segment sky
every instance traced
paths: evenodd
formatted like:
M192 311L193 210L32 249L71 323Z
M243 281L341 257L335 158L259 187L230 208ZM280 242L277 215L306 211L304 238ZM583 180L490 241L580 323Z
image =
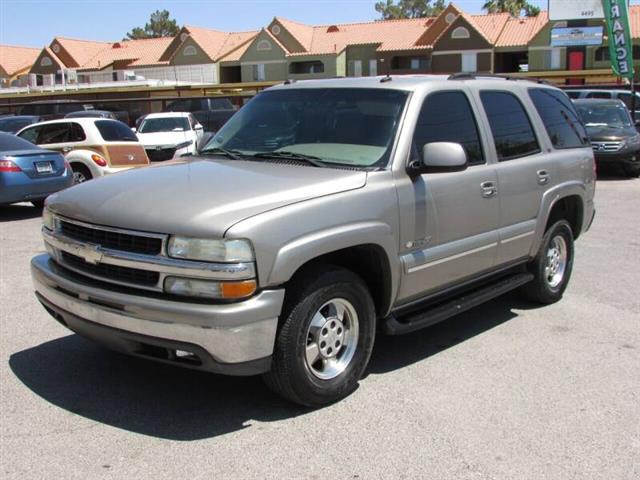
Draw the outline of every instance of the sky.
M369 21L380 17L374 8L375 0L175 0L171 1L155 0L0 0L0 43L4 44L42 47L49 44L55 35L74 38L117 41L123 38L133 27L142 26L148 21L150 13L158 9L167 9L177 21L179 26L186 24L225 31L241 31L256 30L268 25L275 15L310 24L324 24ZM455 0L455 4L470 13L480 13L485 0ZM546 9L547 0L533 0L532 3Z
M55 36L97 40L117 41L123 38L128 31L137 26L144 26L152 12L158 9L167 9L180 26L185 24L226 31L241 31L256 30L268 25L275 15L310 24L325 24L369 21L378 19L379 15L374 8L376 0L140 0L0 0L0 43L4 44L42 47L49 44ZM470 13L480 13L485 0L454 0L455 4ZM546 10L549 0L530 0L529 2ZM639 4L640 0L632 0L631 4Z

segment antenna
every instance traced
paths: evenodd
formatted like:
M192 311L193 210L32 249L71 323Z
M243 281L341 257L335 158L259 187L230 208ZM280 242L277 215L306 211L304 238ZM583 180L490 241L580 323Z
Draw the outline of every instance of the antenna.
M392 79L390 75L390 66L388 66L386 70L386 76L380 80L380 83L384 83L387 82L392 81ZM385 61L385 59L381 57L380 61L383 67L384 67ZM383 70L384 70L384 68L380 69Z

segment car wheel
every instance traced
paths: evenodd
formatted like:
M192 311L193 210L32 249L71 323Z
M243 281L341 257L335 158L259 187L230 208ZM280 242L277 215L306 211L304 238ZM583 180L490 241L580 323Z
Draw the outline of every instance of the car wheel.
M524 287L524 293L529 300L544 304L550 304L560 300L568 284L572 270L574 254L574 247L573 234L569 223L565 220L560 220L553 224L544 235L542 243L537 255L529 267L530 272L534 274L534 279Z
M372 298L363 280L353 272L337 267L321 269L314 269L295 279L294 286L300 286L288 295L282 323L277 336L270 371L263 376L267 385L277 393L291 401L305 406L318 407L332 403L354 392L369 360L375 336L375 310Z
M75 164L71 164L73 175L74 184L82 183L86 181L91 180L93 177L91 173L87 167L81 164L73 163Z
M32 205L38 209L43 209L45 204L45 200L43 199L39 200L33 200L31 201Z
M628 165L623 167L625 175L632 178L636 178L640 177L640 165Z

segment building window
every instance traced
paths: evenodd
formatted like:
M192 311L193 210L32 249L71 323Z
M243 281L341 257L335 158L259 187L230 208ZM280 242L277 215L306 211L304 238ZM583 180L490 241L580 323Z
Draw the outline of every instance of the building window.
M254 64L253 67L253 80L256 81L264 81L265 79L265 64Z
M188 33L184 32L180 35L180 40L183 42L187 39L188 35Z
M464 27L458 27L453 30L451 37L453 39L469 39L470 37L470 33L468 29Z
M45 67L50 66L52 65L52 61L51 58L47 57L43 57L40 62L40 66Z
M447 24L451 24L456 19L456 15L454 13L450 12L445 17L445 21Z
M559 48L553 48L550 52L550 68L553 69L560 69L561 67L561 49Z
M392 58L391 63L391 68L394 70L428 70L430 67L430 57L424 56L416 56L412 57L404 56L397 56Z
M185 47L183 51L183 56L195 56L197 53L195 46L191 45L189 45Z
M595 61L610 61L610 55L609 48L604 46L603 47L599 47L595 52Z
M461 54L461 72L477 72L477 53L471 53L466 52Z
M303 74L324 73L324 66L323 62L319 61L303 61L301 62L292 62L289 66L289 73L294 74Z
M54 44L52 47L52 51L57 54L60 52L60 45L58 44Z
M377 60L375 59L370 59L369 62L369 75L372 76L377 76Z
M280 26L278 25L273 25L271 29L271 33L276 36L280 34L281 32Z
M262 39L258 42L256 47L257 51L268 51L272 49L272 47L271 43L267 40Z

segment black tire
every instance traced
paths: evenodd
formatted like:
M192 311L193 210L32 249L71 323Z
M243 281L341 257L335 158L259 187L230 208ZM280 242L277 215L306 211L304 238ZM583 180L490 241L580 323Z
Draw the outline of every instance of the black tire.
M640 177L640 165L624 165L623 170L625 175L632 178L636 178Z
M376 319L374 303L364 282L359 276L345 269L333 266L326 266L322 268L314 268L299 276L291 282L294 291L287 291L287 299L272 358L271 370L264 375L265 383L278 394L291 401L309 407L320 407L334 402L345 397L354 391L367 366L373 346L376 327ZM348 302L354 309L357 315L357 340L351 343L356 346L353 355L343 371L331 379L320 379L308 364L305 353L309 340L309 331L313 317L319 312L322 306L335 300ZM348 348L345 342L339 352L344 355ZM341 359L340 355L336 355L336 360ZM321 356L319 364L323 364Z
M43 209L45 204L45 200L43 199L39 200L32 200L31 202L34 207L38 209Z
M92 179L93 177L89 169L85 165L78 163L72 163L71 166L73 172L74 180L74 184L81 183Z
M534 274L534 279L523 287L523 292L528 300L543 304L549 304L554 303L561 299L570 279L574 257L574 246L573 233L569 223L565 220L559 220L549 227L544 236L539 250L535 258L529 265L529 271ZM546 269L548 265L548 254L552 251L553 247L552 242L559 237L559 244L563 241L566 248L566 259L564 263L564 269L559 282L557 276L552 279L547 273Z

